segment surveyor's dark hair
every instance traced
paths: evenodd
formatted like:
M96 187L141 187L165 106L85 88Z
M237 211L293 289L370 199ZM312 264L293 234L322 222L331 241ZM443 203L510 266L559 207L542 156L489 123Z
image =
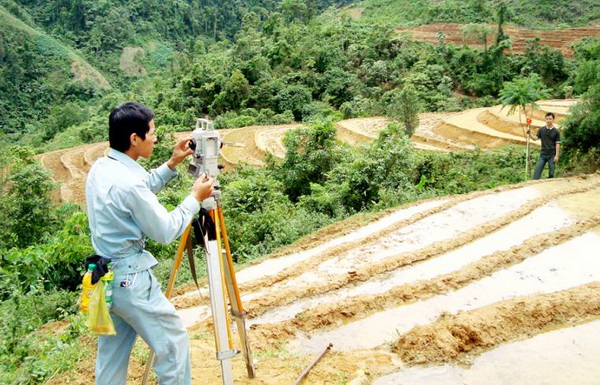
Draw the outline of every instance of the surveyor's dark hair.
M545 115L545 118L549 116L552 116L553 119L555 119L555 114L551 112L547 112Z
M140 138L145 140L146 134L150 129L149 123L154 117L153 111L148 107L140 103L132 102L125 102L112 110L109 116L109 139L110 147L116 150L123 152L127 151L130 146L130 138L131 134L136 133Z

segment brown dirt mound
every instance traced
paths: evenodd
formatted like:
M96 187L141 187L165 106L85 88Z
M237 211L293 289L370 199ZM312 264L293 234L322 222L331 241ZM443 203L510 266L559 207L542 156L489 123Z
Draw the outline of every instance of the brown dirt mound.
M392 348L407 364L440 364L448 362L458 362L468 365L470 355L479 355L484 351L492 349L503 343L531 337L538 333L558 327L563 327L595 319L600 316L600 283L596 282L571 289L549 294L544 294L532 297L521 297L453 315L446 314L430 325L416 327L401 337Z
M254 141L258 149L262 152L264 157L268 153L269 153L280 159L285 157L286 150L283 141L286 132L293 129L301 127L301 125L286 125L279 127L264 127L256 131Z
M492 128L498 131L508 133L517 136L524 136L525 132L522 126L516 122L510 121L499 116L486 109L481 113L477 116L477 120L483 124Z
M450 138L454 141L468 144L474 146L478 146L489 149L504 147L508 145L520 144L521 145L525 143L524 139L520 140L516 138L502 138L491 133L472 131L466 130L456 125L446 122L442 123L434 128L435 132L445 137Z

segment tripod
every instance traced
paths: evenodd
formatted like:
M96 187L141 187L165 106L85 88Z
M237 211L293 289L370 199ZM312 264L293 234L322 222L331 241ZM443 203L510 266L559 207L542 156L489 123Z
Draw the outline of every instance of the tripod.
M251 351L247 337L245 318L246 314L243 309L234 270L232 258L222 208L220 204L220 191L216 181L213 196L203 202L203 208L207 210L210 220L206 220L201 232L206 252L208 282L211 308L215 333L216 358L220 361L223 381L223 385L233 385L233 373L231 359L240 351L233 348L231 324L227 310L227 303L225 297L225 288L231 309L230 312L235 320L249 379L254 378L255 372ZM182 235L165 294L167 298L171 297L177 273L180 267L183 254L186 248L191 255L192 249L190 234L192 225L190 223ZM151 350L145 369L142 384L146 384L155 354Z

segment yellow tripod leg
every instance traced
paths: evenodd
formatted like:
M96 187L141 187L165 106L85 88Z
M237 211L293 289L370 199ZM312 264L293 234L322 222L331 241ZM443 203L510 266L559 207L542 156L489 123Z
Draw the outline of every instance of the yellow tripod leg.
M173 262L173 265L165 294L166 299L170 299L172 294L178 270L179 270L183 256L183 254L190 239L190 235L191 225L188 225L184 231L181 237L176 256ZM154 358L154 353L151 349L145 368L144 373L142 380L142 385L146 385L153 362Z
M226 253L221 256L223 262L225 281L231 307L231 312L235 319L238 332L240 336L240 341L242 346L242 350L246 365L248 376L251 379L255 377L255 370L250 347L247 336L247 332L245 320L246 316L241 300L234 269L232 257L223 214L222 207L218 204L217 209L218 226L217 227L221 234ZM217 226L217 221L214 222Z

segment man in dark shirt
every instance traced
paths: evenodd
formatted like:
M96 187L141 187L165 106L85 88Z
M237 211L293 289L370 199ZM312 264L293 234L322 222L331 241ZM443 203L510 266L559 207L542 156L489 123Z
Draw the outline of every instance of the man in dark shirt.
M540 128L538 131L535 139L541 139L541 149L540 156L535 169L533 179L535 180L540 179L543 170L546 163L548 163L549 169L549 178L553 178L555 170L555 163L558 162L561 139L560 141L560 133L554 125L555 116L552 112L548 112L545 116L546 126ZM527 131L528 135L530 135L530 131Z

